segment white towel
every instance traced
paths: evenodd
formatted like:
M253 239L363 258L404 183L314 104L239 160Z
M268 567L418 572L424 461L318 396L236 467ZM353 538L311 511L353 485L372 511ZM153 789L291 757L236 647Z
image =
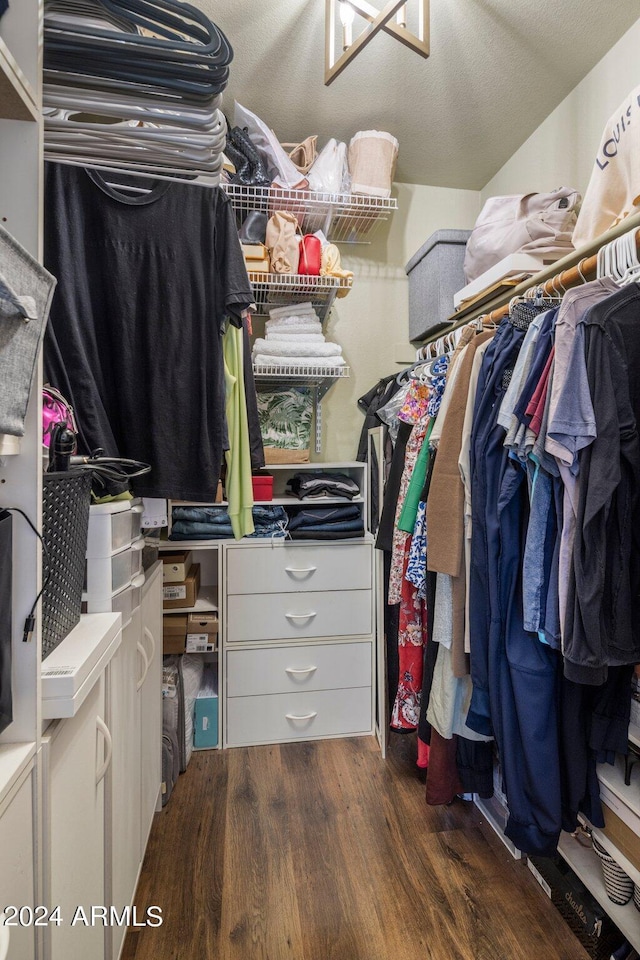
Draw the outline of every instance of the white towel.
M265 339L270 342L279 341L279 342L322 343L326 342L323 334L311 333L283 333L277 332L273 333L269 331Z
M269 356L262 354L254 354L253 359L254 367L267 366L288 366L311 367L340 367L346 365L345 360L341 357L328 357L324 358L310 357L301 357Z
M259 337L255 342L253 350L254 354L260 354L270 356L315 357L325 357L338 356L342 355L342 349L339 345L330 342L305 344L301 342L269 341Z
M292 316L299 316L308 315L317 318L317 314L311 302L305 302L298 304L292 304L287 306L270 308L269 314L272 319L286 318Z
M307 332L322 332L322 324L318 321L311 318L299 317L292 317L277 321L271 320L267 321L265 325L265 330L270 331L295 332L301 329Z

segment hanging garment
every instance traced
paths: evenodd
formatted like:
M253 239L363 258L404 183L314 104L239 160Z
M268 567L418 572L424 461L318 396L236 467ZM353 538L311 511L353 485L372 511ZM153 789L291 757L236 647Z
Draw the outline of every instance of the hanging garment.
M596 437L579 457L580 477L572 576L569 581L564 639L564 671L567 678L579 683L598 684L606 681L608 666L637 663L640 659L640 444L637 425L640 420L640 383L629 371L640 370L640 288L634 284L622 289L590 310L584 321L588 379L596 420Z
M528 497L525 471L520 463L510 458L503 446L505 431L496 421L498 410L508 387L526 331L539 310L530 304L518 304L509 319L500 327L485 354L476 398L472 439L473 523L470 592L472 698L467 720L469 727L478 733L495 736L499 750L510 811L505 833L520 849L549 856L556 849L561 826L560 774L557 715L559 656L524 629L522 618L522 531L526 528Z
M240 325L242 314L253 301L230 203L221 191L165 181L155 183L148 194L129 195L112 187L94 171L47 163L45 190L45 264L59 279L45 342L45 376L71 401L79 419L81 450L88 453L100 446L107 455L134 458L150 463L153 471L135 483L138 496L214 501L226 440L222 335L228 317Z
M224 364L226 399L226 415L229 439L229 449L225 452L226 468L225 486L228 503L228 512L235 538L240 539L253 533L255 529L252 516L254 502L251 469L251 458L246 400L245 395L243 353L243 331L230 323L224 335Z

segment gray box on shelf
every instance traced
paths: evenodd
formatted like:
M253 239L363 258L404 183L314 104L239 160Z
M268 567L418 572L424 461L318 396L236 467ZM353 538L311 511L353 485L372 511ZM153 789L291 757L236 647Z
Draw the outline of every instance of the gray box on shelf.
M409 340L421 340L445 324L454 309L453 296L465 283L463 268L466 244L471 230L440 230L432 234L406 265L405 269L409 279Z

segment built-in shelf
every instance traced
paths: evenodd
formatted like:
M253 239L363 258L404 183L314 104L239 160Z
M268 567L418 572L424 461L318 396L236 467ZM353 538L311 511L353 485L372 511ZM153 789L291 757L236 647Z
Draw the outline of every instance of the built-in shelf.
M386 198L345 193L322 193L305 190L292 190L272 186L267 188L228 183L222 182L221 186L228 195L240 221L252 210L261 210L270 215L277 211L287 211L295 216L303 233L314 233L320 229L330 241L335 243L370 244L380 225L398 209L397 199L392 197Z
M28 121L37 121L39 117L36 95L12 54L3 39L0 36L0 119Z
M280 307L310 302L322 322L327 316L340 289L347 290L351 288L351 280L330 276L309 276L297 274L280 274L249 271L248 275L252 288L257 316L268 316L270 310Z
M164 615L173 614L189 614L211 612L218 612L219 608L218 603L218 590L217 586L202 586L200 590L194 606L190 607L165 609L163 611ZM201 541L195 541L191 542L174 542L174 549L199 549L202 543Z
M636 949L640 949L640 912L634 905L632 900L624 906L619 906L609 899L606 892L600 862L595 852L588 846L584 846L570 834L562 833L558 849L559 853L607 913L622 933Z

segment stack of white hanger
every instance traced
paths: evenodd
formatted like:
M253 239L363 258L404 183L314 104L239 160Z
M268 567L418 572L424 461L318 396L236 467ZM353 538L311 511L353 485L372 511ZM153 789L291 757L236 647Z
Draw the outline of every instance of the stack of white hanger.
M176 177L212 184L219 183L226 137L226 122L219 108L233 52L223 33L202 12L178 0L47 0L45 7L44 109L45 113L45 159L108 170Z

